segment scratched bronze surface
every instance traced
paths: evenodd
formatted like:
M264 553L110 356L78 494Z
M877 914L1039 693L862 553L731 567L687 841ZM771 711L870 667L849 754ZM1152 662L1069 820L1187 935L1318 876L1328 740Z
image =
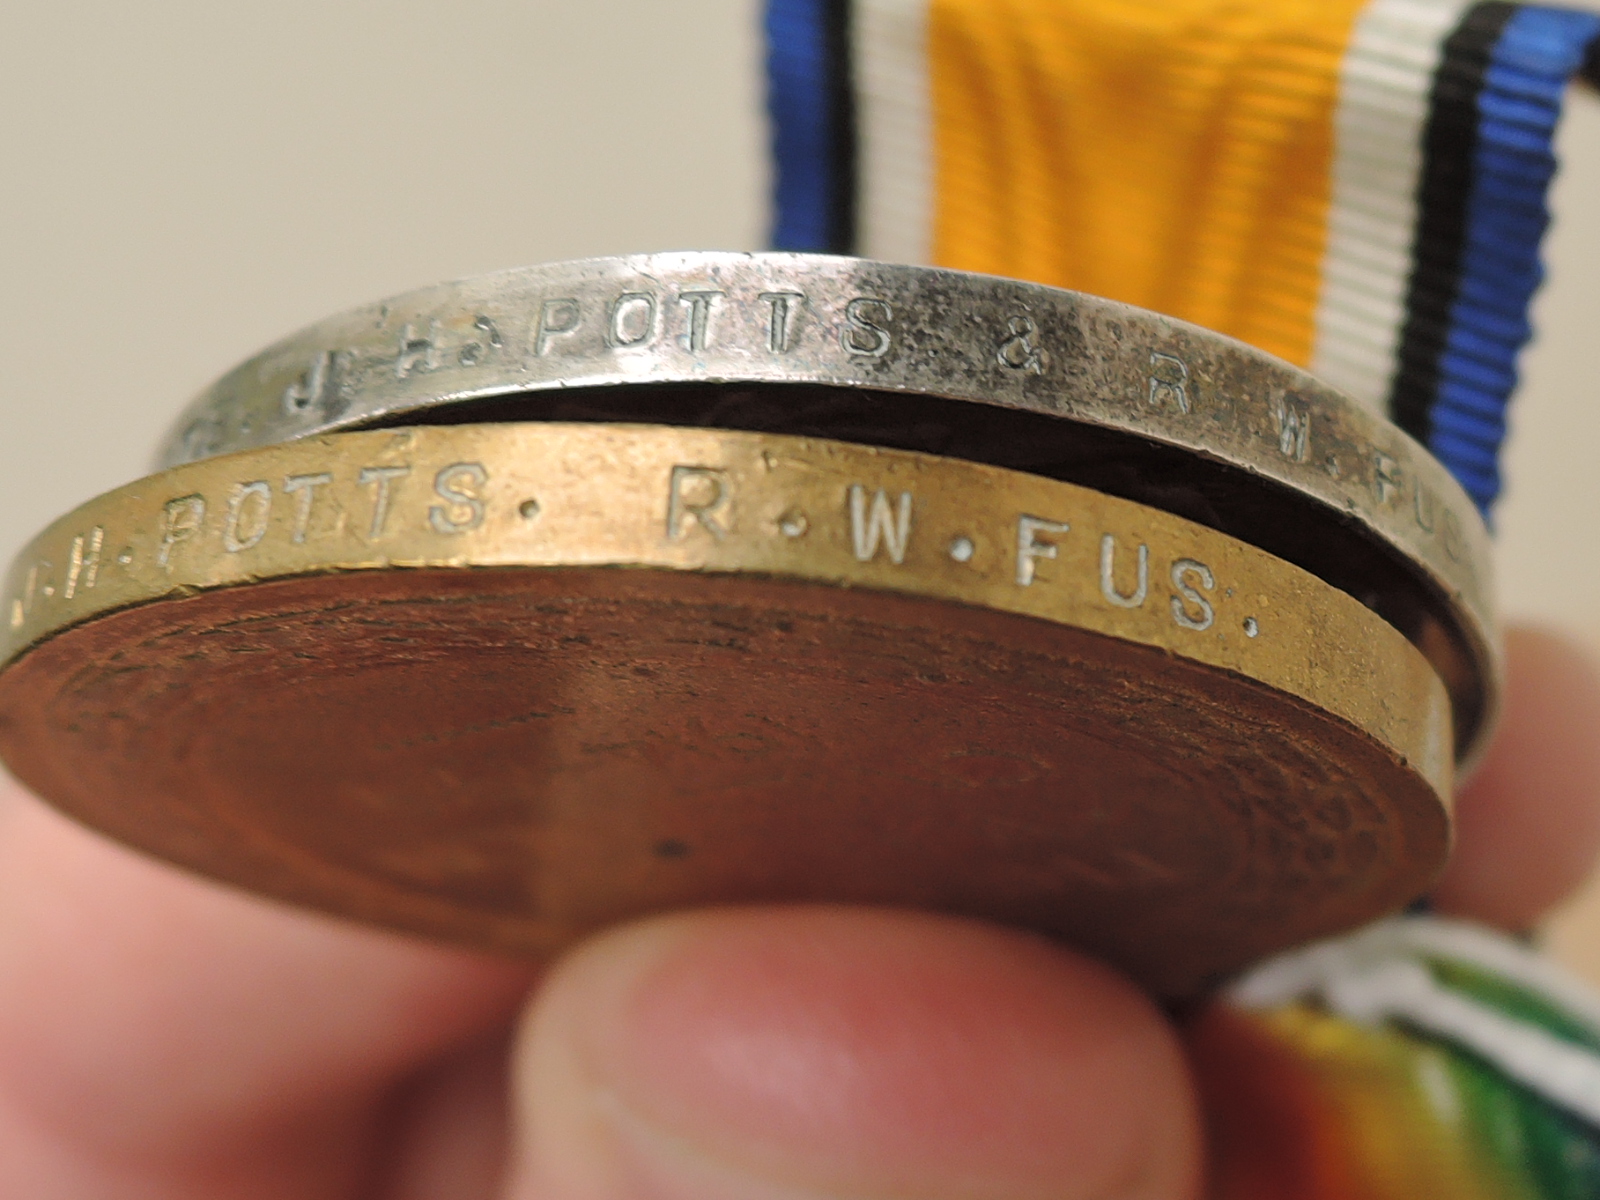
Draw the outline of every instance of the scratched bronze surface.
M819 436L940 454L1045 474L1171 510L1281 556L1364 601L1423 650L1452 693L1463 760L1475 759L1493 725L1500 685L1487 532L1468 496L1431 454L1386 420L1290 364L1229 338L1155 313L1080 293L965 272L814 255L691 252L557 262L427 287L328 318L274 344L220 379L194 402L162 448L162 465L322 432L352 428L497 419L616 420Z
M22 781L82 820L170 860L265 893L399 928L542 956L614 919L686 904L818 899L916 905L998 919L1058 935L1110 959L1165 996L1184 996L1262 954L1363 921L1421 892L1445 857L1453 753L1450 703L1439 677L1409 641L1356 600L1292 565L1198 523L1082 487L979 464L807 438L656 427L541 423L329 434L178 467L97 499L40 534L7 576L0 613L0 754Z

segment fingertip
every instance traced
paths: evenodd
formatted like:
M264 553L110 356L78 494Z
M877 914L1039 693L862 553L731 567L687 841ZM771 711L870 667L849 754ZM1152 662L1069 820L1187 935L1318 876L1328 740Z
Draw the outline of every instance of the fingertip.
M1456 849L1432 897L1438 910L1516 930L1523 930L1576 889L1592 871L1600 845L1600 668L1588 647L1571 636L1540 628L1514 626L1507 634L1507 681L1504 715L1485 763L1457 796Z
M556 968L528 1020L516 1063L520 1135L511 1194L551 1198L647 1195L705 1200L753 1196L1073 1197L1175 1199L1192 1195L1198 1160L1197 1124L1180 1048L1168 1023L1133 986L1103 966L1038 939L980 924L919 914L830 907L692 913L634 925L599 938Z
M0 1089L9 1103L89 1153L129 1153L175 1161L225 1143L245 1145L272 1123L359 1097L373 1097L453 1046L511 1021L536 976L534 967L395 935L269 902L167 866L83 828L14 786L0 783Z

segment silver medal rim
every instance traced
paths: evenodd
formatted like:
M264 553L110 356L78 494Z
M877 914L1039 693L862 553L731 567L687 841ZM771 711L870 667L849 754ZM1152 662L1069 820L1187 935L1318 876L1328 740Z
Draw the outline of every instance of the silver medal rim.
M1474 760L1492 725L1501 688L1487 526L1468 496L1443 465L1398 427L1295 366L1243 343L1173 318L1085 294L992 276L844 257L779 253L682 252L585 259L520 268L426 287L321 320L281 340L224 375L192 402L158 451L162 467L323 433L446 417L450 409L517 394L646 385L799 384L925 396L1043 414L1182 450L1275 484L1286 502L1303 507L1312 540L1316 521L1338 521L1389 552L1439 602L1470 673L1476 719L1464 738L1464 763Z

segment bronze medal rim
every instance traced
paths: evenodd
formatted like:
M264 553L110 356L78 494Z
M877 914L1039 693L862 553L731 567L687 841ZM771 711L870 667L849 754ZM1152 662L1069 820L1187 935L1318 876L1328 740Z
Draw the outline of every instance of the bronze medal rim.
M0 748L21 779L90 823L171 859L278 896L416 931L543 955L610 919L687 903L798 899L915 903L1037 927L1102 953L1165 995L1186 994L1260 954L1369 918L1423 889L1446 853L1451 765L1450 706L1438 677L1408 641L1347 595L1248 545L1163 512L1077 487L974 464L808 439L624 426L500 425L332 435L179 467L96 500L49 529L21 558L8 580L0 678ZM687 785L630 808L627 791L603 790L615 821L547 799L510 822L544 872L533 886L414 797L363 834L359 796L326 821L291 788L268 806L245 787L241 746L291 776L298 766L273 729L295 729L333 777L344 754L402 794L426 770L490 770L519 780L522 724L495 713L494 695L561 674L565 696L604 696L553 723L563 771L650 787L634 737L598 738L583 712L634 713L632 730L672 729L659 770L681 781L689 761L736 781L767 727L757 718L789 700L822 742L774 733L772 803L713 789L704 806ZM1133 803L1069 811L1051 869L1027 856L1050 835L1059 743L1075 738L1078 767L1155 772ZM880 870L829 871L828 841L794 816L813 808L879 848ZM850 803L792 782L814 773L880 781ZM477 814L464 827L484 828L488 785L439 797ZM437 745L406 723L450 714L452 701L467 708ZM216 768L192 793L216 802L186 809L182 770L204 761ZM426 705L361 689L393 670ZM945 796L943 776L976 769L980 793ZM1162 884L1207 864L1229 887ZM813 886L786 873L785 848L811 855ZM458 864L488 853L498 891ZM1222 779L1259 801L1242 816ZM1093 857L1112 846L1115 856L1091 871L1067 851ZM980 768L957 738L985 738ZM730 741L697 711L744 731ZM942 734L908 741L905 722Z
M1300 569L1241 541L1168 513L1071 484L962 461L823 440L668 427L526 423L333 434L187 464L105 494L54 523L16 557L0 592L0 665L61 630L120 608L210 589L301 575L420 567L608 566L744 573L902 592L1057 620L1148 645L1260 681L1332 712L1378 738L1441 784L1448 781L1449 749L1440 749L1436 675L1405 638L1358 602ZM1114 561L1121 544L1151 546L1143 599L1133 607L1115 598L1140 590ZM1050 513L1066 507L1083 514L1094 535L1073 537ZM1216 596L1207 583L1206 613L1194 597L1206 574L1224 580ZM903 519L916 536L896 552L893 526ZM1154 537L1174 546L1164 575ZM1101 579L1107 549L1114 578Z

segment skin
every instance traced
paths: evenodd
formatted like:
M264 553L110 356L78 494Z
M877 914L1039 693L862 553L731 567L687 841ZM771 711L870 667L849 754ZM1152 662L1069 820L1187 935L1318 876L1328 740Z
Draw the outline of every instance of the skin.
M12 788L0 801L0 1195L42 1200L325 1200L794 1200L819 1196L871 1200L1187 1200L1198 1195L1203 1156L1195 1103L1178 1033L1125 979L1073 951L994 926L915 913L818 907L688 913L632 924L590 940L540 976L533 970L285 909L181 874L102 841ZM1460 849L1437 894L1447 911L1521 929L1570 891L1590 869L1600 838L1600 678L1578 647L1546 633L1513 632L1508 718L1487 765L1460 798Z

